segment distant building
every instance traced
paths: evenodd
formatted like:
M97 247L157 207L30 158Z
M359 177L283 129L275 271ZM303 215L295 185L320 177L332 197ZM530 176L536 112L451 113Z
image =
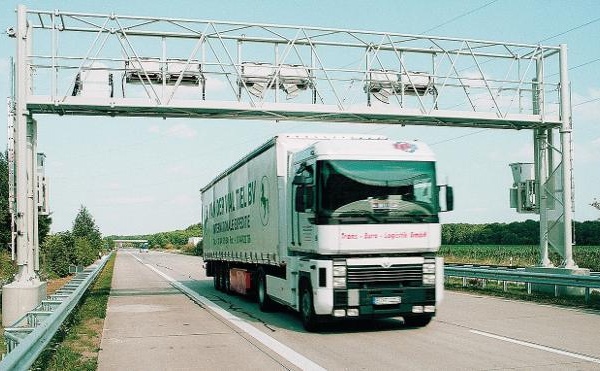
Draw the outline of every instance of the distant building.
M189 237L187 243L189 245L194 245L194 246L198 244L204 238L200 237Z

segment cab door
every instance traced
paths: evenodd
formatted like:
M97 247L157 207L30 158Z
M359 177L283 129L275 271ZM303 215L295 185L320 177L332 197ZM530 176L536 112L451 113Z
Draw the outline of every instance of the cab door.
M308 252L317 252L317 229L315 223L316 190L315 179L315 165L303 163L297 167L292 184L293 189L292 202L292 229L293 233L292 240L292 249Z

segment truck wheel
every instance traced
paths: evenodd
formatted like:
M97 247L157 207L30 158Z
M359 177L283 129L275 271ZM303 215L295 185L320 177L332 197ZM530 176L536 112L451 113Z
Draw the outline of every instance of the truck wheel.
M263 270L259 268L258 273L257 284L257 295L259 307L261 311L266 312L272 310L273 306L273 302L269 297L267 293L266 276Z
M405 325L409 327L424 327L428 325L431 321L433 316L429 315L422 315L414 316L410 315L412 316L407 316L403 317Z
M222 289L221 282L221 278L220 273L221 269L220 265L216 264L213 267L213 281L214 287L217 291L221 291Z
M316 324L317 320L316 315L314 311L314 303L313 298L312 289L310 284L302 284L300 294L300 313L302 321L304 327L307 331L312 332L316 330Z
M214 288L219 291L221 290L220 281L219 272L217 271L215 271L213 276L213 280Z
M219 283L219 291L225 292L225 270L224 266L220 266L217 272Z

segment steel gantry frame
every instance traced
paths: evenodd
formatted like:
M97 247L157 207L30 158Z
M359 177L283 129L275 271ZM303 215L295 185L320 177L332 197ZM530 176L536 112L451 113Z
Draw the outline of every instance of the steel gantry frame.
M532 130L534 134L536 181L536 212L540 212L541 265L549 265L547 248L551 246L562 254L565 267L573 267L571 229L572 210L571 115L565 45L548 46L344 29L167 18L29 10L20 5L17 10L17 26L8 33L16 39L17 49L14 106L14 207L17 260L20 280L35 280L37 265L36 196L32 164L36 142L36 123L32 116L40 114L148 117L172 117L316 121ZM561 145L555 145L553 137L558 130Z

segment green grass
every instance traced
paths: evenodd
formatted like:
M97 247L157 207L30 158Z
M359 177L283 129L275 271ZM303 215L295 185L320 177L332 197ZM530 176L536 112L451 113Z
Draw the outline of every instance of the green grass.
M106 314L106 308L111 286L114 264L116 255L113 254L91 288L88 291L80 303L69 317L55 336L51 344L38 359L34 365L34 369L63 371L64 370L97 370L97 360L104 321Z

